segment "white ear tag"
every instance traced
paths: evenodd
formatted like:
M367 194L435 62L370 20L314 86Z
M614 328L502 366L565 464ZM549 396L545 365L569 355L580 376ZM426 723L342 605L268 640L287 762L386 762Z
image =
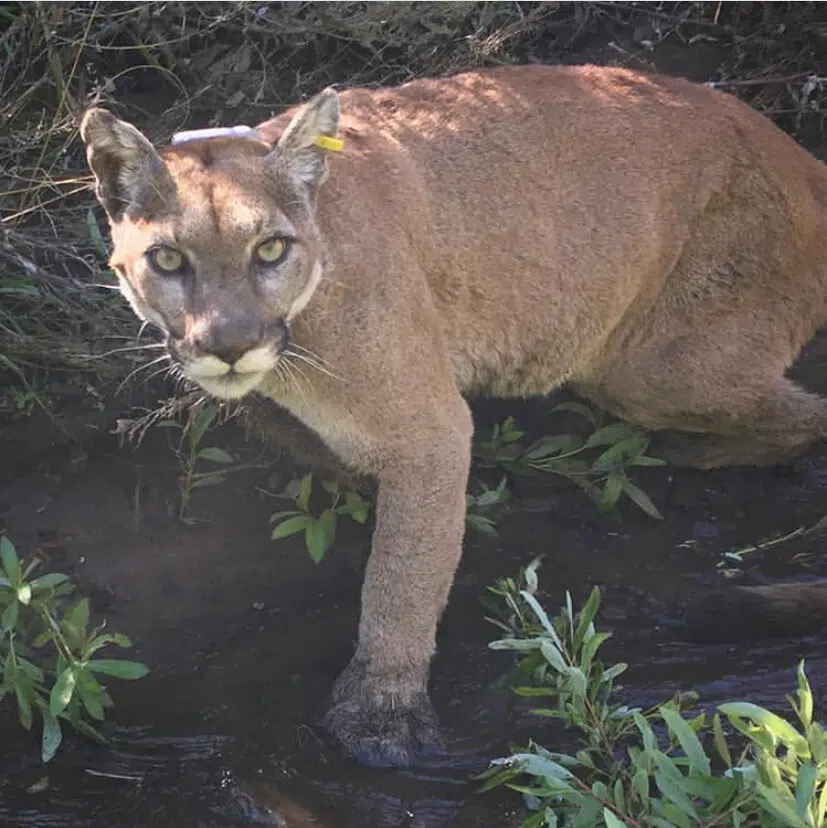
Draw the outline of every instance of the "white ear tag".
M190 141L206 139L230 137L235 137L258 138L258 135L254 129L248 126L242 125L231 127L223 127L184 131L175 133L172 137L171 142L173 145Z

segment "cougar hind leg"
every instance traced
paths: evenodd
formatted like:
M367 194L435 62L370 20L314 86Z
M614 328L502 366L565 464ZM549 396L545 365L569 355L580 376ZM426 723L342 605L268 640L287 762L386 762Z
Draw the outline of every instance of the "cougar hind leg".
M675 465L707 469L737 465L768 465L787 462L803 452L813 442L827 438L827 400L803 389L783 375L790 359L789 348L777 331L767 331L765 338L751 337L748 320L744 320L744 337L728 343L712 329L688 330L680 338L666 337L612 365L601 384L583 391L620 416L656 432L652 451ZM737 338L739 334L738 319L725 326Z
M652 451L674 465L706 469L729 466L746 465L762 466L787 463L799 456L814 442L827 437L827 401L802 389L789 380L782 378L762 397L756 400L752 409L741 413L737 421L730 423L718 421L710 427L720 429L720 433L691 433L669 432L656 436Z

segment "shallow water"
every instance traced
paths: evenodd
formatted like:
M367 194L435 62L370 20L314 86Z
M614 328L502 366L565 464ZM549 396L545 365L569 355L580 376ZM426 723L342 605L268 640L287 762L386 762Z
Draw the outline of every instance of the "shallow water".
M258 825L376 828L437 828L519 824L520 801L508 793L476 795L468 777L527 736L564 748L569 736L521 711L500 682L511 664L507 655L486 650L494 635L479 601L486 585L544 553L547 561L539 573L552 610L568 588L580 602L595 583L604 591L599 625L614 632L605 657L631 663L622 692L634 704L656 703L678 689L698 689L705 705L740 697L783 710L798 658L806 657L811 681L817 690L826 676L825 642L823 638L701 647L680 639L668 622L679 602L723 580L714 566L726 549L817 521L827 510L827 456L815 453L784 475L768 469L707 472L651 470L639 480L665 513L660 523L628 509L622 522L599 516L578 492L524 487L500 525L500 542L470 540L442 627L432 683L434 703L449 734L449 754L407 770L373 771L344 759L315 726L334 678L350 657L356 630L359 583L370 534L360 526L342 531L341 541L321 566L310 564L300 542L271 543L267 524L273 501L249 496L271 473L261 468L231 476L223 486L201 492L193 508L210 521L186 527L175 519L174 469L167 447L156 437L134 453L102 439L80 470L41 469L0 490L5 527L22 554L37 550L49 560L49 569L70 572L112 628L130 633L153 673L139 682L111 682L116 705L107 728L113 748L109 750L70 736L51 765L40 765L35 742L5 709L0 794L0 825L23 826L218 828ZM748 560L749 580L819 574L821 540L813 535ZM230 449L253 460L256 450L238 443Z

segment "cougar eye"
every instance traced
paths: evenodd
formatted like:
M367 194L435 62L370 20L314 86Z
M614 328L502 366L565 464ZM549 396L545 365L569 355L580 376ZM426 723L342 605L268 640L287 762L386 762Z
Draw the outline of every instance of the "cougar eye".
M271 264L281 259L285 254L287 250L288 244L287 240L282 238L272 238L263 242L256 248L255 255L260 261Z
M163 246L152 249L148 254L149 260L154 267L159 270L168 273L174 273L183 269L186 261L184 255L176 249L166 246Z

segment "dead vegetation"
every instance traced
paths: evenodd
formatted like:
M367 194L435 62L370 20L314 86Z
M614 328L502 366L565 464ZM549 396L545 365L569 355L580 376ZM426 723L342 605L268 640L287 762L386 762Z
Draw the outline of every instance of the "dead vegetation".
M522 62L610 62L681 74L714 83L747 99L817 151L824 145L824 116L827 109L827 15L821 3L608 2L180 3L37 3L6 3L0 9L0 266L0 413L11 410L1 388L52 388L50 377L58 373L111 392L139 362L150 361L134 342L135 323L115 292L99 286L109 284L101 221L89 190L90 179L77 138L76 115L92 102L104 102L162 141L177 127L256 122L328 84L391 84L419 76L445 74L475 66Z

